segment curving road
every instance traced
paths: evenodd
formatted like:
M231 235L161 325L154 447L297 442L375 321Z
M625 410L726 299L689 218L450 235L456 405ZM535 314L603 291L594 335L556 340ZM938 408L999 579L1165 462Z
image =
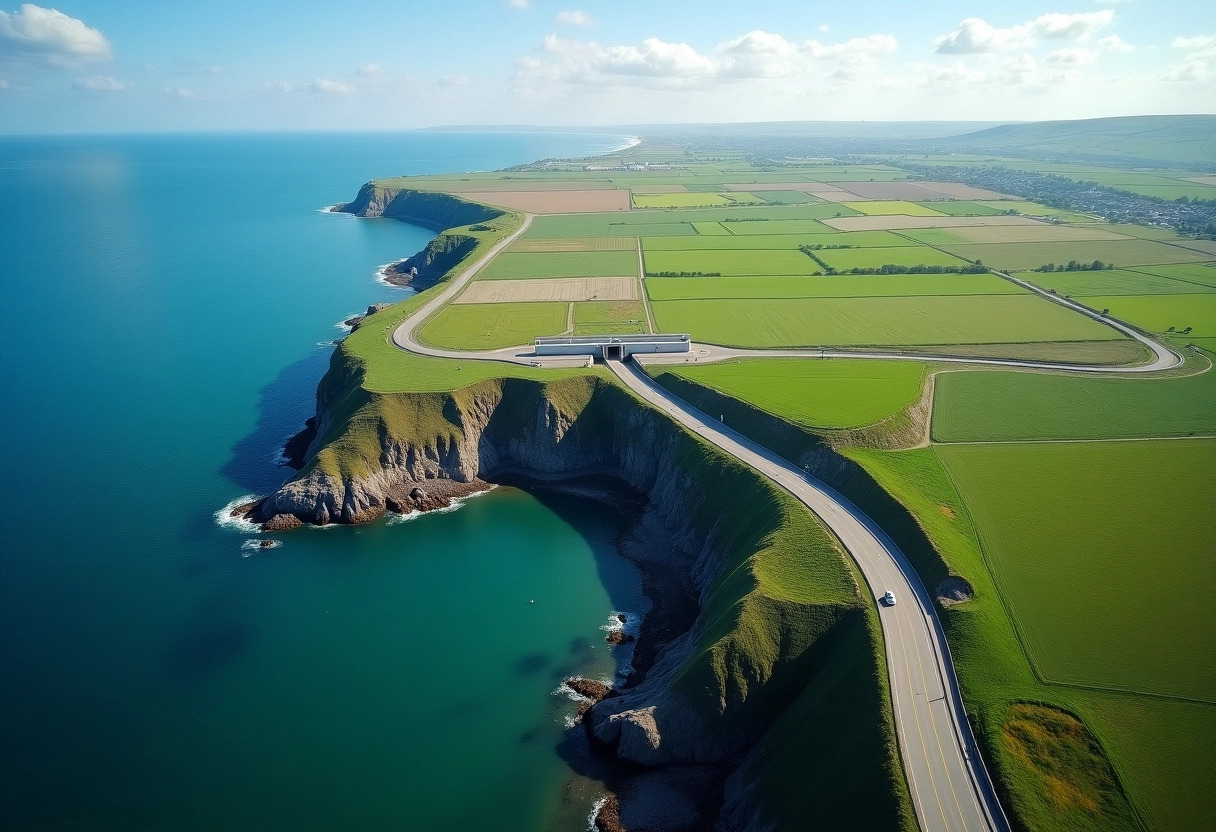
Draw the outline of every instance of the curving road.
M862 570L873 599L879 608L900 751L921 832L1007 831L1009 827L975 744L934 600L894 541L872 520L838 492L740 434L716 422L653 382L636 363L608 362L613 373L636 394L706 440L757 469L799 499L833 531ZM1015 277L997 272L1001 276L1041 296L1109 326L1149 347L1154 360L1134 367L1091 366L1044 362L903 354L891 352L805 349L781 350L749 350L694 344L696 360L705 362L744 357L811 357L925 361L1100 373L1145 373L1171 369L1183 363L1183 357L1128 325L1051 294ZM437 295L403 321L392 333L392 343L405 350L434 357L489 360L548 367L586 364L586 357L538 357L530 345L490 351L469 352L433 348L418 341L415 333L426 320L457 295L496 256L529 228L534 216L526 213L521 227L499 243ZM646 363L685 362L687 355L646 356ZM897 605L885 606L879 601L888 589L895 594Z

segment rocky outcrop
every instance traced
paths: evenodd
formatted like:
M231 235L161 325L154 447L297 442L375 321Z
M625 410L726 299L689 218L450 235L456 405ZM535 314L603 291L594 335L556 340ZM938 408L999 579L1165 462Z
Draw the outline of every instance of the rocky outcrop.
M353 316L342 322L350 328L352 332L356 331L367 318L391 306L391 303L376 303L368 306L366 312L362 314Z
M388 183L372 181L363 185L353 201L333 208L335 212L347 213L366 218L386 217L441 231L450 228L488 222L504 215L501 210L466 200L452 194L421 191L395 187Z
M402 261L386 266L381 272L381 279L393 285L412 288L421 291L433 286L477 248L477 238L466 234L445 232L434 239L420 252Z

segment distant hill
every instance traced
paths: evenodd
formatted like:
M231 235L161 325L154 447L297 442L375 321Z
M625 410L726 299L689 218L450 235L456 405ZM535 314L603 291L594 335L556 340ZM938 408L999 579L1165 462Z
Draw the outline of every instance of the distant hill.
M969 150L1017 155L1026 153L1072 155L1134 160L1152 160L1168 163L1216 163L1216 115L1176 115L1172 116L1136 116L1067 121L1055 121L1003 125L939 140L936 144L950 146L957 150Z

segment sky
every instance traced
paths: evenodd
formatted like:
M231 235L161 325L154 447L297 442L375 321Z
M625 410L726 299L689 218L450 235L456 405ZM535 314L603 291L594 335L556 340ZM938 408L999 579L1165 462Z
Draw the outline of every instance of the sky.
M785 2L523 0L313 2L309 0L206 0L60 0L53 6L0 2L0 133L397 129L456 124L578 126L813 120L906 120L1026 121L1145 114L1216 112L1216 3L1202 0L1058 0L1011 3L885 0L849 3Z

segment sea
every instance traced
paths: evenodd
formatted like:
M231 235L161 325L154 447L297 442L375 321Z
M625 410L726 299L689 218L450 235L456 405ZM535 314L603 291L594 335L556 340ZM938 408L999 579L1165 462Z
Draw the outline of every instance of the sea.
M513 830L582 829L600 791L578 730L567 730L577 705L558 688L573 673L610 679L623 662L603 642L611 615L641 609L640 575L615 549L624 518L597 502L503 486L445 513L281 534L277 548L257 548L250 530L224 520L225 505L272 490L293 473L277 460L283 442L313 411L315 390L346 317L406 292L376 282L377 267L419 251L434 233L395 221L326 213L373 177L494 169L544 158L588 155L623 147L627 136L565 133L420 132L0 137L0 507L0 828L7 830Z

